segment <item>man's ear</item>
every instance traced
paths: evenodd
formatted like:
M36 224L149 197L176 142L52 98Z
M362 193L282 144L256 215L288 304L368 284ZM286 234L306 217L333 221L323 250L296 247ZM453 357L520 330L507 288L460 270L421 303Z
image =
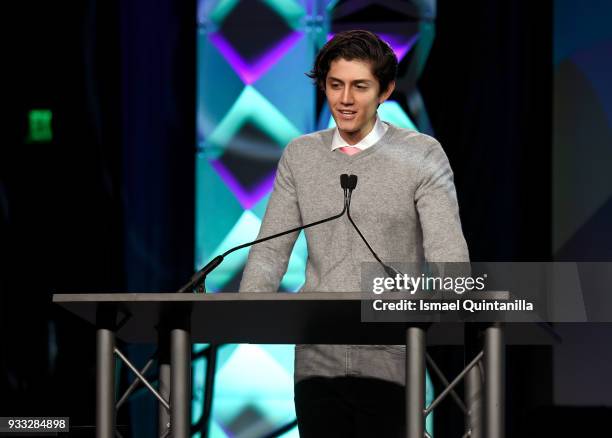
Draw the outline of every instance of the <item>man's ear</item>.
M381 104L389 98L395 89L396 84L395 81L392 81L387 88L387 90L382 93L379 97L378 102L379 100L379 104Z

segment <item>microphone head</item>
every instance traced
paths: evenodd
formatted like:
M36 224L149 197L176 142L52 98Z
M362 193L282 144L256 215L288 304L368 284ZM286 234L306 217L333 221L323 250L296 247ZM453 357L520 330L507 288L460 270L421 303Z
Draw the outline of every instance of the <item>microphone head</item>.
M348 186L349 190L353 190L356 188L358 177L355 175L349 175L348 178Z
M341 188L343 189L347 189L349 185L349 178L348 174L341 174L340 176L340 180Z

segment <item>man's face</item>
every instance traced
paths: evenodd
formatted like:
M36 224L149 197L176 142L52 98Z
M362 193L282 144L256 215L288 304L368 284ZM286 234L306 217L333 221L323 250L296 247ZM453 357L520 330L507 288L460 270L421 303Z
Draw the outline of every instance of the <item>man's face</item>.
M376 119L376 113L378 105L386 100L391 94L394 89L395 84L391 83L388 89L381 94L379 82L372 72L370 63L362 60L348 60L340 58L331 62L325 85L325 92L329 106L341 136L350 145L356 144L366 136L373 129Z

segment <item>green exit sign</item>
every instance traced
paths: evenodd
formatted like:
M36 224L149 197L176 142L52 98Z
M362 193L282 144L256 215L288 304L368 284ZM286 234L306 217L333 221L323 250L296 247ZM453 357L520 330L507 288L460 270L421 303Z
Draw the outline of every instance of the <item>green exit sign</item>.
M51 141L53 136L52 131L52 111L49 109L31 109L28 114L28 132L27 143L47 143Z

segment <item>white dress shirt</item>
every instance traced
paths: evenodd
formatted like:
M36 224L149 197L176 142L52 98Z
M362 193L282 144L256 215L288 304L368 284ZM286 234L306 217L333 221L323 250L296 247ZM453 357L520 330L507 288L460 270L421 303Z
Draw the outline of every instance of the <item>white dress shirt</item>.
M363 151L375 144L381 139L388 129L388 125L382 122L377 115L375 124L372 130L360 141L354 145L348 145L346 141L341 136L337 127L335 129L332 140L331 150L333 151L341 147L349 146L358 148Z

